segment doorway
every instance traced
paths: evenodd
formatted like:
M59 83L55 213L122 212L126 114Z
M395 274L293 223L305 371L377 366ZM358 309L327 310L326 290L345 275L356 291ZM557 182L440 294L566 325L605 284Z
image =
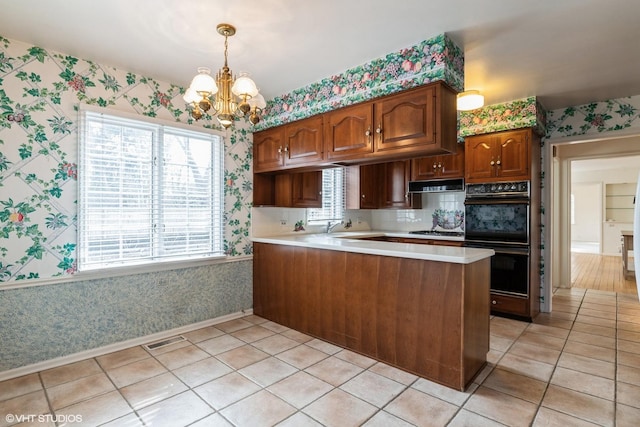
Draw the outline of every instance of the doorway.
M591 179L591 184L600 183L599 194L601 199L599 211L602 213L599 219L589 219L592 225L598 222L597 228L601 230L598 242L599 256L610 251L607 245L607 239L613 239L616 243L620 241L619 230L614 230L618 225L606 220L605 213L607 208L603 208L607 180L614 178L619 181L636 182L640 168L640 134L603 138L601 134L596 138L551 140L547 142L545 153L546 159L545 168L548 179L548 189L545 200L547 208L545 238L545 300L550 301L553 288L570 288L572 284L572 234L579 232L579 228L573 229L575 224L575 197L572 204L572 164L576 164L580 170L580 161L592 161L597 165L611 162L613 167L599 175L592 171L585 172ZM635 172L629 172L619 166L622 161L635 165ZM581 234L587 238L596 238L591 234ZM607 253L621 260L619 254ZM602 276L598 271L593 271L594 276ZM547 306L544 311L551 311L551 307ZM574 209L572 218L572 205Z

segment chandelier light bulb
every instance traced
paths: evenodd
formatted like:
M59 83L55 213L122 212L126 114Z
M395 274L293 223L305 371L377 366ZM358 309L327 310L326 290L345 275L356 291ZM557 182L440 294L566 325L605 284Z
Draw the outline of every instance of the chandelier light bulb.
M189 87L186 91L183 97L184 101L189 104L193 104L198 102L202 98L201 97L197 92L196 90L191 87Z
M225 129L230 127L233 123L234 119L232 114L218 114L217 118L220 123Z
M256 108L260 110L264 109L266 106L266 102L262 94L258 93L250 99L249 98L248 102L252 109Z
M215 79L210 75L211 70L206 67L198 67L198 73L193 79L191 83L190 88L194 89L198 94L209 96L218 92L218 88L216 84Z
M232 87L232 92L237 96L241 97L245 96L252 97L258 95L258 89L254 81L249 77L249 73L244 72L240 72L234 83Z

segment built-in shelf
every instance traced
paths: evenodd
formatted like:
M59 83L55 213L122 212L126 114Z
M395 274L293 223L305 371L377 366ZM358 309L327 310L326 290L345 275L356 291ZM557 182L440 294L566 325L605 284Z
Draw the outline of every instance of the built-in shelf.
M605 215L606 221L622 222L629 223L633 223L634 200L636 188L636 183L618 183L616 184L606 184L605 200Z

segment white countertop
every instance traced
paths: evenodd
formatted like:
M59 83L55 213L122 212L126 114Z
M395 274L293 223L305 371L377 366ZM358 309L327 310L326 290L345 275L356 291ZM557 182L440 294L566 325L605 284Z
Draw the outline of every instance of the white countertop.
M350 252L376 255L418 259L463 264L469 264L489 257L495 254L492 249L484 249L424 244L400 243L366 240L361 239L365 237L385 236L394 237L405 237L429 239L433 239L433 236L418 236L411 234L394 232L392 233L367 231L365 232L349 232L309 234L291 234L261 237L252 237L253 242L266 243ZM443 240L461 241L463 238L448 238Z

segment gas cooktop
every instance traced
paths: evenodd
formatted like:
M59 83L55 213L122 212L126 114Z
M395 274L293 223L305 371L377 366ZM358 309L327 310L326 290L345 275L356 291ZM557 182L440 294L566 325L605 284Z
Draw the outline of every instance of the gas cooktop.
M409 234L431 235L436 236L462 237L464 237L464 233L462 232L457 231L435 230L417 230L415 231L410 231Z

